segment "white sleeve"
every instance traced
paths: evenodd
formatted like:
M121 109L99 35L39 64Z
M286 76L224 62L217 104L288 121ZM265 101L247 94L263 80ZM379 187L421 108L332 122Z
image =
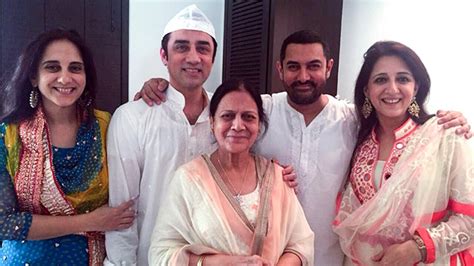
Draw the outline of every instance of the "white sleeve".
M140 187L142 157L139 143L139 118L128 112L129 109L121 107L116 111L111 120L108 130L107 147L109 178L109 206L116 206L139 195ZM139 236L136 218L133 224L129 229L106 232L106 247L107 257L103 264L107 265L135 265L137 261L137 253L139 242ZM134 207L137 211L137 202Z

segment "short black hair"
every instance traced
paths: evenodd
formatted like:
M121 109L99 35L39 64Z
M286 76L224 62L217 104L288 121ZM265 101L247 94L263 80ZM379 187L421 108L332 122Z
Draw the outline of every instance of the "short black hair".
M285 59L287 46L290 44L309 44L318 43L322 44L324 56L326 57L326 61L330 59L330 50L328 45L321 37L317 32L310 30L301 30L291 34L283 41L280 52L280 63L283 64L283 60Z

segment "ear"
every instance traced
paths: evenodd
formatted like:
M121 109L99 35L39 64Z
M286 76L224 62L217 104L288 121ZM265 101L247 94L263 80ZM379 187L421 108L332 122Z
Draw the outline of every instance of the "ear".
M283 71L283 66L281 61L280 63L279 59L276 63L276 68L279 75L281 81L282 80L283 82L284 78Z
M329 79L331 74L332 69L334 64L334 60L333 59L329 59L327 62L326 71L326 79Z
M160 51L160 56L162 61L165 66L167 66L168 62L167 56L163 48L161 48Z
M214 120L212 116L209 117L210 123L210 128L213 133L214 127Z
M368 94L368 89L366 85L363 89L363 92L366 98L367 97L368 98L369 97Z
M38 86L38 82L36 78L31 78L30 81L33 88L39 87Z

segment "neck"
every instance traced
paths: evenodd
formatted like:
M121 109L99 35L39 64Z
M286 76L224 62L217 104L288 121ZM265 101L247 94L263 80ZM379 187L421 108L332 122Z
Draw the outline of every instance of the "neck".
M78 119L76 109L76 105L75 105L65 108L54 106L43 105L44 111L48 124L50 125L65 124L76 123Z
M194 125L207 104L207 98L205 97L205 93L203 87L191 88L193 89L187 88L178 88L172 85L173 87L184 96L185 100L185 105L183 111L188 121L192 125Z
M395 135L394 131L398 128L406 121L407 117L399 118L401 119L386 118L378 116L378 123L376 131L377 135L378 138L382 138L384 136L389 136L389 137L394 139Z
M229 169L234 168L243 170L248 164L252 158L252 156L248 151L240 153L230 153L223 151L219 148L214 154L215 154L216 160L218 160L224 168Z
M327 96L323 94L316 100L316 101L310 104L297 104L291 101L289 97L287 95L287 100L290 106L303 115L304 117L305 123L307 127L313 120L324 108L327 104L329 100Z

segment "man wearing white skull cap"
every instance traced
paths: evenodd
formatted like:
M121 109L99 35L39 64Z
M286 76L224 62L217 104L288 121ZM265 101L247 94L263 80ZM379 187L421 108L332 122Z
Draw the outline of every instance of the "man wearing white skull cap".
M209 133L209 112L207 106L211 95L202 87L210 73L216 53L215 31L211 22L194 4L181 11L169 21L164 31L160 53L162 62L168 69L170 77L170 86L166 93L167 101L163 105L148 107L144 101L129 102L118 108L114 114L109 126L107 143L109 174L109 205L114 206L135 197L137 214L136 220L130 228L106 233L106 244L107 256L104 265L147 265L147 255L150 243L150 239L163 194L166 193L167 180L177 167L189 161L199 154L212 152L216 147Z

